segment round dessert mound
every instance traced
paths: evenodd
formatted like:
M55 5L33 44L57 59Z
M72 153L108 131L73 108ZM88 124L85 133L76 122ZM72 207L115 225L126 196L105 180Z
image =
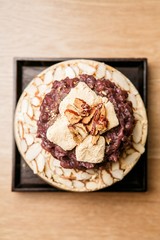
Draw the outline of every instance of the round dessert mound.
M145 150L148 123L145 108L143 102L137 90L131 82L121 73L115 69L101 62L81 59L76 59L58 63L46 69L33 79L24 90L17 104L15 115L14 129L17 146L23 158L32 170L36 174L48 183L55 187L70 191L85 192L98 190L110 186L120 180L131 170Z
M40 117L37 123L38 128L37 133L37 137L42 138L42 147L49 152L56 158L60 160L60 165L65 168L84 169L82 168L90 169L95 167L97 168L106 166L106 162L111 161L117 162L119 158L123 151L127 147L131 147L132 145L130 138L134 128L135 124L135 119L133 115L133 111L132 102L127 100L128 96L127 91L123 90L118 87L112 82L104 78L100 79L96 79L91 75L84 74L76 78L71 79L67 77L63 80L54 82L52 88L50 92L46 94L40 108ZM53 143L48 140L46 134L47 130L54 122L56 118L55 116L59 114L59 106L60 102L64 99L71 89L75 87L79 82L84 82L90 88L98 95L102 97L107 97L114 106L117 117L119 121L119 125L116 127L102 134L102 136L106 139L104 159L102 163L92 163L77 161L75 152L75 148L69 151L66 151L59 146Z

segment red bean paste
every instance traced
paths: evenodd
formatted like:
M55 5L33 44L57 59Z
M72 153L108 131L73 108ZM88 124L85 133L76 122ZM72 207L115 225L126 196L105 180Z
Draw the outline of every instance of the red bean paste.
M46 94L40 108L40 116L37 122L38 129L37 130L37 137L43 139L41 144L44 149L52 154L52 156L59 160L60 160L60 165L65 168L76 169L84 169L101 168L105 167L107 162L117 162L121 154L126 147L130 147L132 145L131 141L131 137L135 123L135 119L133 115L133 109L131 101L127 100L128 95L127 91L123 90L118 87L112 82L104 78L96 79L91 75L82 74L77 78L70 79L68 77L63 80L59 81L54 81L50 92ZM80 81L85 83L98 95L102 97L107 97L114 107L117 117L119 121L119 125L105 132L102 136L106 139L110 139L109 143L106 142L105 153L103 162L98 164L77 161L75 153L75 149L68 151L63 150L61 147L49 141L46 136L47 129L53 124L56 118L55 118L59 113L59 105L61 101L65 98L72 88L74 88Z

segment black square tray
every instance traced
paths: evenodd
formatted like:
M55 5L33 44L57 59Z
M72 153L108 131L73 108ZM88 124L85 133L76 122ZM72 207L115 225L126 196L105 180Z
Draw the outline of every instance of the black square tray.
M15 141L13 141L13 150L12 185L12 191L19 191L48 192L61 192L63 191L49 185L32 172L32 171L20 155L16 146ZM138 90L143 100L146 107L147 107L147 59L143 58L91 58L94 60L101 61L107 64L112 66L120 71L126 75L132 82ZM35 76L39 73L44 69L52 65L61 61L67 60L70 58L52 58L43 59L18 58L14 58L14 67L15 87L14 98L15 106L23 90L26 86L32 79ZM124 179L120 181L109 187L98 191L109 192L117 191L120 192L143 192L147 190L147 145L146 150L139 160L135 167L131 171Z

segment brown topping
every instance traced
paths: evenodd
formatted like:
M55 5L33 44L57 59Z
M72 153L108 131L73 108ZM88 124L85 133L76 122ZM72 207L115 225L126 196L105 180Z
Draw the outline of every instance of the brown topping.
M70 123L70 124L74 124L79 122L82 118L78 113L75 108L74 106L73 108L73 106L69 104L67 107L66 112L65 110L65 115Z
M92 136L92 144L95 145L96 145L99 139L100 135L95 135L97 136Z
M105 139L107 144L109 145L111 141L111 138L107 138L107 136Z
M90 122L93 117L94 113L95 114L96 109L94 106L91 110L91 111L89 115L90 116L87 116L82 119L82 123L87 124Z
M69 125L68 127L73 136L73 138L77 144L80 144L81 143L83 139L81 135L80 135L78 131L74 125Z
M88 116L90 113L91 108L90 107L86 102L81 99L77 98L75 98L74 104L75 106L78 110L80 115L83 116Z
M82 142L84 138L88 135L87 131L85 127L82 123L76 123L78 124L70 125L68 127L73 136L73 138L76 142L78 144Z
M67 110L65 111L65 115L68 119L69 123L70 123L69 128L71 132L74 136L75 141L78 143L82 142L85 137L89 134L96 137L93 141L95 145L97 142L98 136L102 133L107 129L108 121L106 118L106 109L103 103L100 103L95 106L90 106L84 101L78 98L76 98L74 102L74 106L70 105L67 106Z

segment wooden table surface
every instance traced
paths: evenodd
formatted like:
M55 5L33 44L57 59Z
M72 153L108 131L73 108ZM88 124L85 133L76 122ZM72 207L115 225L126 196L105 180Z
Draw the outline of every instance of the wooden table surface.
M119 0L115 1L63 0L18 0L14 1L6 0L0 0L0 117L0 232L0 239L4 240L49 239L63 239L67 240L86 239L97 240L102 239L116 240L149 239L156 240L160 239L160 112L160 1ZM148 191L144 193L87 193L83 194L73 193L21 193L11 192L12 143L13 96L13 60L14 56L21 57L113 57L148 57L149 70L148 85L148 107L149 127L148 150Z

